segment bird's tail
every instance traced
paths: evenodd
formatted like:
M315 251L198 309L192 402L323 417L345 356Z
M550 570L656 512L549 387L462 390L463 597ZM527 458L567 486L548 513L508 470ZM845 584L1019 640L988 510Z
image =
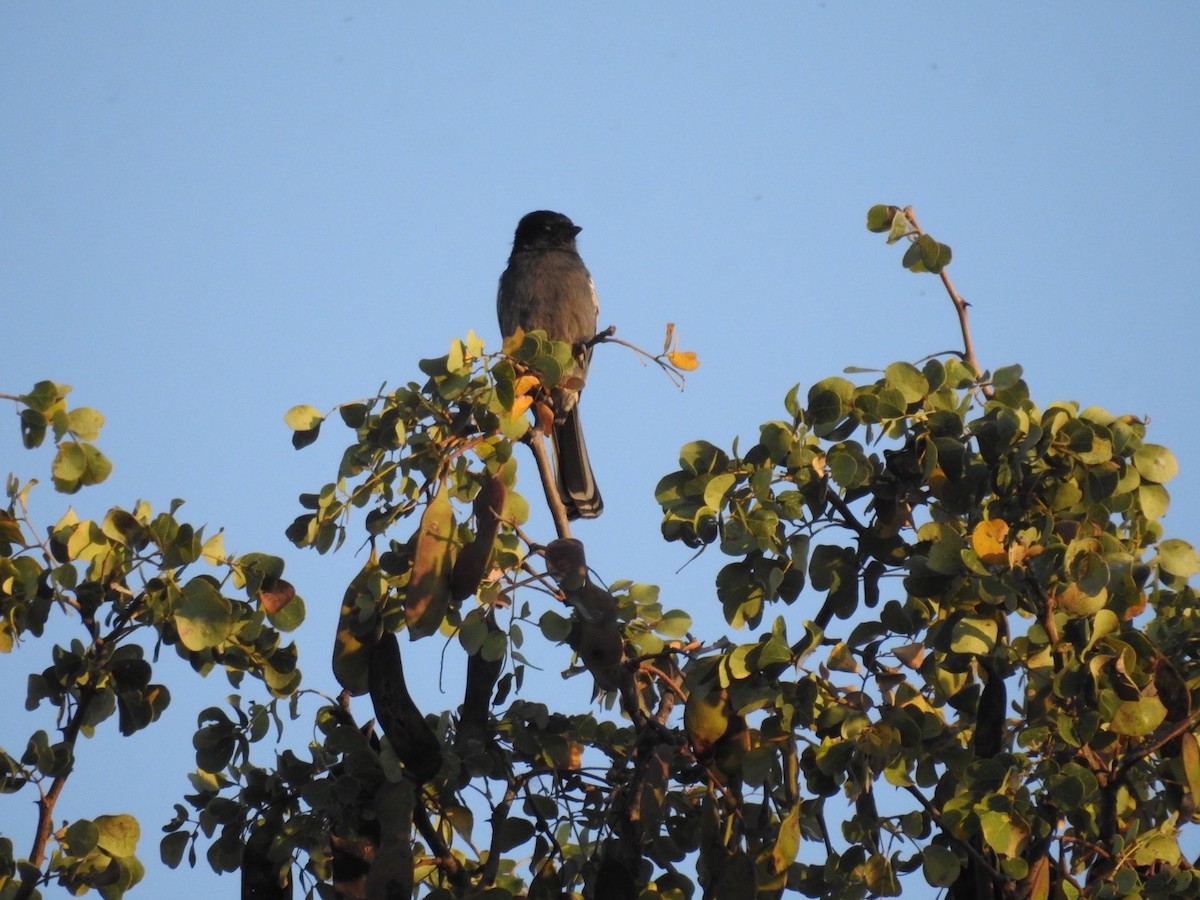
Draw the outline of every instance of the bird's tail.
M556 422L552 430L555 471L558 492L570 519L598 517L603 509L603 502L594 478L581 426L578 403L568 411L562 422Z

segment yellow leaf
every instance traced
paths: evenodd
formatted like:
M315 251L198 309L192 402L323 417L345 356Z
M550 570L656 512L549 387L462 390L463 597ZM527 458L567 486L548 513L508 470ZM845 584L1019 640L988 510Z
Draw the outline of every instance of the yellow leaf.
M818 477L823 478L828 474L828 467L826 464L826 456L823 454L818 454L812 459L810 466Z
M667 358L674 367L680 370L687 371L691 371L697 369L699 365L696 353L691 351L681 351L675 350L667 353Z
M469 330L465 342L468 361L482 357L483 351L483 341L477 336L473 330Z
M1075 618L1090 616L1106 606L1108 601L1108 589L1103 587L1095 594L1089 594L1080 589L1077 584L1069 583L1054 594L1054 598L1058 607L1070 617Z
M516 397L521 397L527 394L541 382L537 376L528 374L518 377L514 385L514 393Z
M1181 737L1181 756L1188 792L1191 796L1194 810L1196 801L1200 800L1200 743L1193 732L1185 732ZM1197 821L1198 813L1194 811L1191 817L1193 822Z
M514 332L503 340L502 347L502 352L507 355L511 355L524 343L525 333L524 328L518 327Z
M973 531L971 540L972 548L981 561L986 564L1001 565L1008 563L1008 555L1003 545L1003 541L1009 530L1008 524L1002 520L996 519L983 521L977 524Z
M1010 568L1018 568L1024 565L1025 560L1041 554L1044 548L1042 545L1036 543L1028 545L1020 535L1008 549L1008 560Z
M218 565L225 559L225 552L223 542L223 532L219 531L207 539L202 546L201 551L202 557L207 564L214 566Z
M1034 862L1022 884L1028 887L1025 896L1033 900L1048 900L1050 893L1050 857L1043 855Z
M523 416L532 404L533 398L527 394L516 398L513 405L510 415L510 420L515 421Z

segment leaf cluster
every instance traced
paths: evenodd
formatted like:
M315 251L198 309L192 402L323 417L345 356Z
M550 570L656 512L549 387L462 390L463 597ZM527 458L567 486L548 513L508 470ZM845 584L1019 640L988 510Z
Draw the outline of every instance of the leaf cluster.
M170 647L202 675L220 666L236 688L247 673L263 682L272 698L203 710L194 737L197 768L159 847L167 865L197 864L201 841L214 871L240 871L245 894L262 897L321 896L746 898L895 896L919 879L956 897L1193 897L1200 889L1178 837L1200 818L1200 635L1195 624L1197 551L1161 527L1177 462L1138 418L1066 402L1036 405L1018 365L982 372L971 351L964 306L944 275L951 251L919 230L910 209L873 207L867 227L910 242L904 265L942 276L960 316L967 352L794 386L748 448L692 440L656 489L665 540L721 557L712 596L729 628L706 636L654 586L586 568L583 544L528 535L530 504L519 491L518 445L545 429L550 394L576 377L572 347L532 331L489 355L474 334L420 364L424 379L322 412L298 405L285 416L300 449L338 420L350 432L333 480L304 495L287 537L325 554L361 534L366 559L343 593L331 664L344 692L305 712L294 650L281 639L304 615L278 556L225 554L223 540L140 503L90 523L68 514L42 534L30 523L24 488L10 478L8 511L0 516L0 638L11 651L60 613L80 629L29 682L29 705L57 708L60 730L32 734L22 756L0 755L5 789L54 796L72 767L76 742L116 712L123 734L150 726L170 699L153 674L161 648ZM67 825L22 861L0 840L0 897L25 896L50 878L117 897L141 875L123 817L104 816ZM69 492L104 469L86 462L99 420L66 409L66 388L46 382L18 400L26 442L56 436L56 486ZM434 710L417 640L466 673L461 704ZM560 710L534 673L554 665L595 685L590 709ZM262 742L283 734L287 720L312 720L309 746L263 759ZM679 372L693 367L668 334L663 358Z
M530 630L575 650L587 625L541 573L540 546L522 532L529 506L517 493L516 447L570 352L533 335L492 357L471 337L421 365L429 379L340 409L353 436L335 481L304 497L292 539L324 552L342 541L357 507L373 552L345 593L333 663L347 698L323 708L311 758L272 770L210 754L199 762L214 789L190 798L201 814L230 809L222 866L262 841L277 876L295 860L311 895L339 896L378 882L435 896L774 896L786 890L823 898L898 894L908 877L961 891L967 882L1028 896L1187 896L1196 886L1177 844L1200 773L1195 734L1194 551L1161 531L1175 458L1147 439L1143 421L1062 402L1039 409L1015 365L980 376L956 357L890 365L873 380L829 378L784 397L783 418L766 423L748 450L692 441L657 489L664 538L731 558L716 574L716 598L733 632L708 643L693 637L691 616L661 606L657 588L616 580L610 586L631 687L596 680L601 700L626 714L623 722L592 712L561 713L537 697L525 652ZM459 709L423 710L422 674L406 671L394 632L446 642L447 664L466 667L467 687ZM351 714L348 695L370 694L377 725L361 725ZM274 786L270 805L251 803L264 777ZM382 846L394 847L390 868L370 863ZM804 843L814 842L824 863L805 862ZM316 421L292 411L293 426Z
M1176 828L1191 817L1194 749L1196 666L1194 627L1178 614L1196 603L1187 579L1200 568L1192 545L1162 535L1168 481L1178 468L1170 451L1147 441L1141 420L1065 403L1035 407L1017 367L999 370L984 385L954 359L893 365L871 384L832 378L813 385L802 408L795 388L784 401L790 418L762 425L759 442L742 453L698 442L683 447L679 469L658 484L665 538L735 556L717 575L717 591L728 623L757 628L769 603L794 604L806 585L824 598L787 655L778 636L790 616L777 618L768 642L791 664L825 651L819 669L803 679L808 705L767 700L768 723L788 713L788 731L806 737L800 763L817 801L808 801L810 833L825 836L830 862L795 869L794 885L814 896L897 893L899 875L920 867L931 884L950 887L971 867L983 868L987 881L1036 896L1127 895L1183 896L1197 887L1179 853ZM840 825L845 848L836 850L820 808L837 794L853 804L855 814ZM880 815L873 797L880 779L912 797L910 810ZM1176 637L1164 647L1160 618L1142 621L1160 610L1170 616ZM733 670L738 649L723 655L735 687L746 678ZM1140 850L1113 852L1114 843Z
M76 893L92 887L107 897L119 897L142 877L143 869L134 852L139 830L137 821L123 812L82 819L55 830L51 822L57 797L73 771L80 736L89 737L114 716L119 734L131 735L156 723L170 702L170 691L154 677L160 651L169 647L201 675L220 667L235 687L249 673L276 696L288 696L301 682L295 649L281 635L303 621L303 603L282 579L283 560L262 554L226 555L221 531L211 535L177 517L181 500L156 514L146 501L110 509L100 521L82 520L71 510L42 532L28 509L36 479L23 483L11 474L7 481L7 506L0 510L0 652L12 653L49 634L69 636L51 646L47 665L28 674L25 709L50 708L59 726L53 735L42 728L29 735L22 750L0 749L0 791L38 793L38 826L29 857L14 857L10 840L0 861L0 897L34 897L36 885L52 878ZM14 398L26 447L35 448L50 433L57 448L50 470L56 490L68 494L105 479L112 467L94 443L104 418L89 408L70 409L65 401L70 388L47 381ZM262 598L282 599L271 612Z

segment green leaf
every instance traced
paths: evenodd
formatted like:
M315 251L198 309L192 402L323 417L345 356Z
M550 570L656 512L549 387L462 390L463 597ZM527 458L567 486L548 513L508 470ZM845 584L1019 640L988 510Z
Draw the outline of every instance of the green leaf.
M79 439L85 441L93 441L97 439L105 420L103 415L95 409L83 407L71 410L68 414L68 425L71 432Z
M778 832L771 856L773 867L775 873L785 872L794 861L797 855L801 839L800 814L801 803L795 801L788 813L780 822Z
M94 822L99 831L98 845L112 857L131 857L135 855L137 842L140 836L140 829L136 819L127 814L98 816Z
M716 475L709 479L704 489L703 500L705 505L713 509L722 509L726 496L736 483L737 477L734 473L727 472Z
M1108 601L1108 590L1102 587L1096 594L1090 594L1080 588L1079 584L1069 583L1055 595L1056 605L1071 618L1079 618L1092 615L1105 607Z
M452 804L446 807L443 813L444 817L449 821L456 832L467 841L471 840L474 822L473 814L467 806Z
M655 624L654 629L658 634L668 638L681 638L686 635L692 624L692 616L680 610L670 610Z
M941 244L928 234L922 234L906 253L904 257L904 265L912 271L917 272L926 271L937 275L951 260L951 248L945 244Z
M200 651L217 647L229 637L235 621L231 602L221 594L215 581L210 576L198 576L185 583L180 601L175 606L175 623L182 643L189 650Z
M979 655L990 654L994 648L998 633L998 624L995 618L965 617L955 622L952 631L950 652Z
M1166 719L1167 710L1157 697L1144 697L1140 699L1121 702L1114 713L1110 723L1111 730L1115 733L1132 737L1143 737L1151 733Z
M1170 825L1164 824L1158 828L1141 836L1138 840L1133 856L1134 863L1139 866L1149 867L1161 863L1174 866L1180 862L1181 854L1176 835Z
M543 613L538 622L540 629L547 640L557 643L566 641L572 629L571 620L560 615L552 610L548 610Z
M353 402L340 405L338 408L338 412L344 423L350 428L357 429L363 426L371 409L366 404L359 402Z
M533 823L523 819L515 818L507 818L502 822L499 832L493 843L500 852L506 852L520 846L533 837L535 830Z
M1029 827L1014 812L988 809L979 813L980 826L985 840L1001 857L1016 858L1020 853L1029 836Z
M683 470L693 475L715 474L725 471L729 466L729 458L726 453L707 441L694 441L683 446L680 451L680 465Z
M271 625L279 631L286 633L292 632L303 623L306 613L306 608L302 597L296 594L282 608L274 612L267 611L267 618Z
M82 818L71 824L67 829L65 836L66 850L73 856L83 856L89 853L96 847L100 837L100 831L96 823Z
M1175 477L1179 469L1178 463L1172 452L1165 447L1155 444L1145 444L1135 452L1133 459L1135 468L1145 481L1160 484L1164 483Z
M1200 559L1195 548L1188 542L1178 539L1165 539L1158 546L1158 564L1160 568L1171 575L1183 578L1188 578L1200 571Z
M45 417L36 411L29 409L22 409L19 415L23 446L27 449L31 449L41 446L46 435L47 425Z
M51 468L52 474L57 482L77 482L82 476L86 469L86 458L82 445L76 442L68 442L59 447Z
M886 372L886 381L888 386L898 391L907 405L919 401L929 392L929 383L926 377L920 370L908 363L902 362L897 362L888 366Z
M73 388L69 385L56 383L48 380L37 382L31 391L20 398L29 408L45 413L52 411L67 395Z
M69 494L74 493L84 486L94 485L103 482L112 471L112 464L97 448L90 444L75 442L64 442L59 446L55 459L52 464L52 474L56 489L60 492Z
M1016 386L1021 380L1023 370L1020 365L1012 365L996 369L992 377L993 386L998 390L1007 390Z
M297 405L289 409L285 414L284 419L288 427L297 432L309 431L318 428L325 419L317 409L310 405Z
M270 586L283 575L285 565L284 560L277 556L256 552L243 554L235 560L233 571L235 587L245 588L248 597L254 597L266 586Z
M164 864L173 869L178 867L191 837L187 831L177 831L165 836L160 843L160 858Z
M852 405L855 392L855 386L845 378L831 377L814 384L809 390L807 411L814 430L820 436L824 436L847 415Z
M1145 516L1149 519L1160 519L1167 513L1170 503L1170 497L1168 491L1161 484L1143 483L1137 487L1138 503Z
M868 211L866 221L867 229L875 233L883 233L892 228L893 221L899 211L896 207L882 204L878 204L871 207Z

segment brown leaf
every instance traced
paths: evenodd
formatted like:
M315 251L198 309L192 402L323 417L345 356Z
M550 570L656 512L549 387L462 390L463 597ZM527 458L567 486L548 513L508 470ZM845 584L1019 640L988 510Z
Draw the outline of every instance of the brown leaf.
M294 597L296 593L294 587L287 581L283 579L275 579L269 588L265 587L259 591L258 598L266 612L270 615L275 615L287 605Z

